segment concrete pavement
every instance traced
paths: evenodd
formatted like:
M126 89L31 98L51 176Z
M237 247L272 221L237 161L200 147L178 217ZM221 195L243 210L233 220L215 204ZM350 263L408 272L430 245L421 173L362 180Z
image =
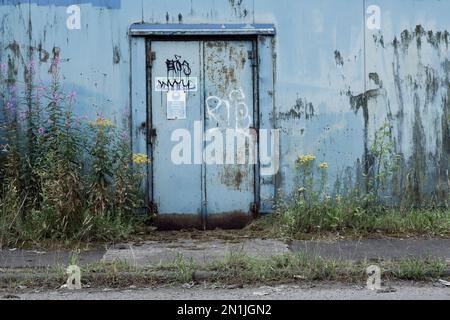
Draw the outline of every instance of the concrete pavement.
M432 257L450 260L450 240L428 240L383 238L354 241L339 241L335 242L313 241L294 241L290 243L286 243L279 240L263 239L243 239L239 241L211 240L200 240L184 239L172 241L148 241L137 244L120 244L81 252L78 256L80 266L97 262L107 262L122 261L136 267L171 263L178 257L193 261L200 265L222 259L232 252L245 254L254 257L268 257L280 255L292 252L302 252L309 255L319 256L323 258L351 260L392 259L411 257ZM68 265L73 254L71 250L56 250L52 251L36 250L2 249L0 253L0 268L30 268Z

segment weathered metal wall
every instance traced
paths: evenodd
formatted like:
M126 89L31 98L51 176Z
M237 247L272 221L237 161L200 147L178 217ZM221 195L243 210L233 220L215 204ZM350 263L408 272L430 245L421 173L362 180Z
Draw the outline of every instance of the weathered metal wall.
M18 79L25 82L23 68L31 58L38 62L38 76L48 82L51 57L60 54L65 88L78 91L79 114L92 118L99 114L107 115L119 124L130 125L136 151L145 151L145 138L138 128L145 119L145 39L128 37L128 29L132 23L274 23L278 32L273 43L261 49L272 53L275 70L273 76L261 66L262 81L274 82L274 106L261 103L262 113L268 115L263 124L281 129L281 169L271 188L291 192L295 182L295 163L299 154L311 153L330 164L330 185L342 185L344 189L364 184L364 174L370 164L370 149L375 133L387 121L393 128L397 152L402 156L402 165L391 188L390 198L398 202L410 191L415 201L448 199L449 187L450 133L449 128L450 98L449 75L450 70L449 53L450 1L382 0L278 0L185 0L43 1L36 0L24 1L0 0L0 60L17 69ZM81 4L81 30L68 30L66 7L71 4ZM369 30L366 26L368 5L378 5L381 10L381 30ZM273 192L262 192L263 201L269 203Z

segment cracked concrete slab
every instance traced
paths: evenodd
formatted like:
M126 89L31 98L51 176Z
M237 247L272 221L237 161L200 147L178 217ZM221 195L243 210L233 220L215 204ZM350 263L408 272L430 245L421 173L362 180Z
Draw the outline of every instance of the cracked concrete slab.
M213 261L223 259L231 252L236 253L241 253L253 257L268 257L285 254L289 252L288 245L283 242L276 240L249 239L239 243L231 243L219 240L204 242L192 240L181 240L174 242L167 243L163 242L146 242L139 246L129 244L116 246L108 249L102 261L108 262L117 261L124 261L133 266L140 266L164 264L173 262L177 257L181 257L186 260L192 260L198 264L206 264Z

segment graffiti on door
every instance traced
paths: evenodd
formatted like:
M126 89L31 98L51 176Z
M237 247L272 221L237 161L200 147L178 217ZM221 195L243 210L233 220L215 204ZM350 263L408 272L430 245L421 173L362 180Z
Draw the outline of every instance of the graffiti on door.
M227 99L222 98L215 96L209 96L206 100L207 117L216 121L221 128L230 128L234 125L236 130L242 130L242 132L248 131L253 122L253 116L250 114L248 106L245 100L245 95L242 89L232 90Z
M261 165L261 174L265 176L272 176L278 173L279 167L279 130L254 130L253 125L253 117L247 104L243 88L230 91L228 97L224 98L212 95L206 98L205 105L207 119L216 123L213 127L203 132L204 125L202 121L194 121L194 136L188 129L176 129L171 136L171 141L178 143L173 147L171 158L173 163L177 165L254 165L258 163L258 157ZM258 139L259 141L259 154L258 151Z
M175 54L173 58L166 59L165 63L166 67L166 77L157 77L155 81L155 91L159 92L176 91L197 91L198 85L198 81L197 77L192 77L192 71L191 64L187 60L183 60L182 56Z
M167 72L167 77L171 76L174 77L180 77L178 78L184 77L182 76L188 77L191 75L192 71L189 63L185 60L181 61L182 57L178 55L174 55L174 59L168 59L166 60Z

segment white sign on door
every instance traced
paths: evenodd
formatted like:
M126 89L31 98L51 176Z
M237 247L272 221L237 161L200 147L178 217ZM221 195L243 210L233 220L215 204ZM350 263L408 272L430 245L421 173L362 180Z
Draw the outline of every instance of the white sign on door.
M184 120L187 118L186 93L183 91L167 91L167 120Z

